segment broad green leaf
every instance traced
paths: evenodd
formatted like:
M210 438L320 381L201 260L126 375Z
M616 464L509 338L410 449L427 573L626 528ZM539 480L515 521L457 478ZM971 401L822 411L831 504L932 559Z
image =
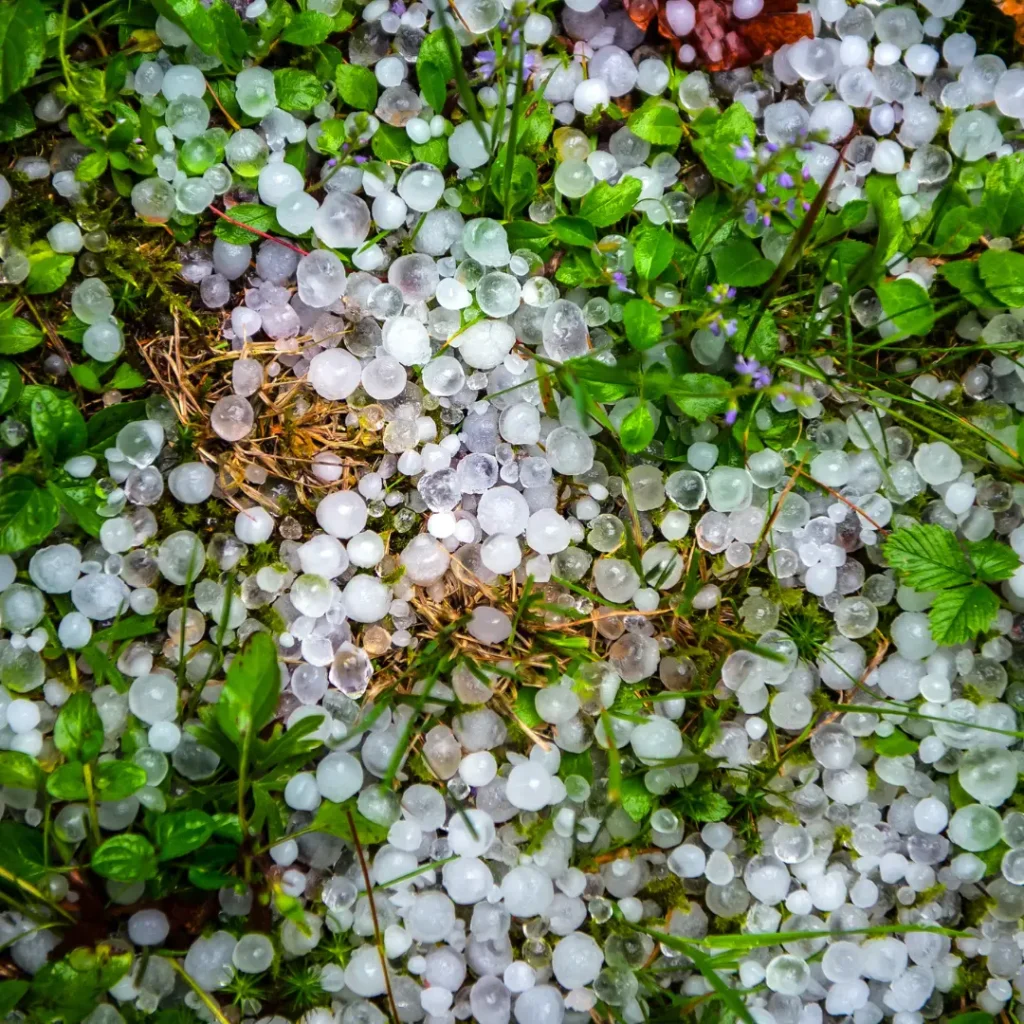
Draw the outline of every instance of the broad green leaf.
M98 711L90 695L82 690L71 695L58 714L54 728L53 740L58 750L71 760L86 762L94 760L100 752L104 740L103 723Z
M988 214L985 208L960 206L949 210L942 215L935 233L934 244L938 252L945 254L955 254L963 252L976 242L988 228Z
M1006 250L987 249L978 259L978 266L984 286L1004 305L1013 308L1024 306L1024 254Z
M777 325L771 313L765 313L760 319L750 339L746 341L742 348L736 347L743 355L754 358L763 364L770 364L779 353L779 333ZM740 332L746 340L746 330L742 326Z
M955 1017L949 1019L948 1024L995 1024L995 1019L991 1014L981 1011L975 1011L963 1014L959 1014Z
M0 981L0 1017L6 1018L30 989L30 982L21 980Z
M1010 578L1021 565L1020 558L1010 546L990 538L968 544L968 555L979 580L988 583L996 583Z
M42 391L35 396L31 404L30 419L35 441L48 464L59 463L80 452L86 447L88 440L87 427L83 416L72 400L59 398L50 392Z
M443 75L446 83L454 76L455 70L452 64L450 54L442 31L436 30L427 35L420 44L417 57L417 73L419 77L421 65L427 63L433 64Z
M685 414L698 421L703 421L723 412L727 408L729 386L727 381L718 376L704 373L688 373L680 376L667 393Z
M10 475L0 480L0 553L15 554L25 550L39 543L47 537L57 525L59 518L57 504L50 494L39 488L26 477Z
M21 317L7 316L0 318L0 355L16 355L30 350L40 344L43 339L43 333L38 326Z
M23 94L19 93L0 103L0 143L10 142L32 133L36 126L35 119L32 109Z
M27 84L41 64L44 57L47 39L46 22L46 10L38 0L18 0L0 6L0 101L5 101L16 94Z
M936 595L929 613L932 638L941 645L963 644L990 628L999 610L999 601L995 593L981 582L969 585L941 591Z
M752 142L756 136L755 124L749 112L742 103L734 103L722 114L708 112L707 120L699 117L694 122L694 129L702 133L692 141L693 147L712 176L731 185L738 185L751 175L751 164L736 158L735 151L745 137Z
M417 64L417 74L421 92L429 105L436 113L443 112L446 103L448 79L445 75L445 71L435 63L429 60L419 60Z
M143 399L134 401L118 403L104 408L90 416L87 422L88 440L90 447L104 446L115 437L122 427L133 421L146 418L146 403Z
M986 288L980 273L978 261L964 259L948 262L938 267L938 275L946 279L970 304L983 309L991 309L1000 307L1004 304Z
M30 255L30 272L22 287L28 295L50 294L63 286L74 268L75 258L72 254L55 253L48 247Z
M276 648L268 633L258 632L250 637L241 653L236 656L228 669L226 681L216 706L216 718L223 732L240 748L247 737L251 739L269 722L276 709L281 683Z
M696 203L687 223L687 229L694 246L700 251L705 251L711 245L724 243L734 231L735 220L729 198L717 191L704 196Z
M0 865L10 873L23 880L37 886L53 869L48 865L44 853L43 835L42 830L9 820L2 820L0 824Z
M932 329L935 319L935 310L928 292L910 278L881 282L876 290L884 312L888 321L897 328L901 336L926 334Z
M529 728L533 728L539 725L543 725L543 720L536 709L535 700L537 691L535 687L520 686L517 690L516 697L513 707L513 711L517 719Z
M50 796L59 801L72 801L85 800L89 794L85 781L83 765L76 760L59 766L46 779L46 789Z
M147 881L157 874L157 865L155 851L151 843L142 836L135 834L121 834L106 840L94 853L91 863L92 870L102 877L120 882Z
M91 153L82 160L75 169L75 178L80 181L92 181L97 179L106 171L108 164L108 157L105 151Z
M46 489L60 507L68 514L71 519L91 536L98 538L104 521L93 508L85 504L63 487L58 486L51 480L46 480Z
M393 161L403 163L412 163L413 156L411 142L405 131L382 123L371 139L371 148L375 156L384 162Z
M912 739L897 728L893 733L885 737L876 737L873 744L876 754L887 757L899 757L916 753L919 745L917 741Z
M623 447L630 453L640 452L653 440L655 432L655 423L646 402L641 402L629 412L623 422L619 432Z
M226 214L241 225L249 226L259 231L270 233L280 230L273 208L256 203L243 203L226 210ZM237 245L254 243L258 241L256 233L217 217L214 227L214 234L226 242Z
M159 852L158 859L164 861L175 859L189 854L203 846L213 835L216 829L216 821L203 810L194 809L162 815L157 819L155 836Z
M633 821L640 823L644 821L654 806L654 798L644 784L642 775L624 778L620 791L622 807Z
M298 13L290 22L281 37L283 41L300 46L314 46L325 41L334 31L333 19L319 11L306 10Z
M525 116L520 121L518 130L520 151L530 153L541 149L547 142L554 128L554 120L550 104L536 93L531 93Z
M290 111L308 111L324 98L324 88L315 75L310 72L292 68L279 68L274 71L275 91L278 107Z
M98 800L110 802L123 800L132 795L148 783L145 770L132 762L121 760L103 761L96 765L95 784Z
M765 258L750 240L743 238L712 249L711 256L720 282L739 287L750 287L763 284L770 279L775 270L775 263Z
M41 774L39 765L35 758L27 754L16 751L6 750L0 752L0 785L26 789L35 789L38 785Z
M634 264L638 274L648 280L656 279L670 264L676 250L675 240L670 232L661 227L645 224L634 238Z
M678 108L659 96L652 96L630 115L627 122L629 128L634 135L652 144L677 147L682 138L682 121Z
M443 172L448 166L448 139L443 137L433 138L422 144L412 144L412 151L414 159L419 162L431 163Z
M342 64L337 68L335 79L339 93L347 105L358 110L371 111L375 108L377 100L377 81L373 72L367 67L351 64Z
M641 299L631 299L624 307L623 323L627 339L632 347L638 350L644 350L652 347L662 340L662 319L653 305Z
M508 201L509 209L513 211L523 208L536 196L538 183L538 174L536 162L530 158L517 153L514 157ZM500 150L493 166L491 177L491 190L500 203L505 204L505 165L507 153L507 145Z
M986 176L983 203L988 230L995 236L1015 236L1024 225L1024 155L1018 152L1002 157L989 166Z
M31 1020L78 1024L103 1002L108 992L130 969L133 959L132 951L120 951L105 943L94 947L78 947L63 958L45 963L33 977L30 995L24 1006L31 1009Z
M899 205L901 194L893 176L877 175L868 175L865 185L865 192L874 209L878 224L873 256L871 262L875 268L886 267L903 245L905 230L901 211Z
M310 827L315 830L328 833L353 843L352 828L348 818L350 813L354 822L357 836L361 845L365 846L378 844L386 840L388 828L371 821L361 814L356 807L356 800L352 799L342 805L326 799L322 802Z
M917 591L939 590L971 582L972 569L954 534L940 526L921 524L897 530L890 535L883 548L884 555L889 564L901 573L906 584Z
M586 247L592 246L596 241L596 233L592 224L583 218L570 216L555 217L550 223L549 227L551 232L557 240L565 244Z
M120 390L128 390L145 386L149 381L133 367L126 363L121 363L115 370L113 374L108 380L108 387Z
M632 211L642 191L642 184L637 178L628 177L613 186L601 180L583 198L580 205L579 214L596 227L608 227L616 223Z

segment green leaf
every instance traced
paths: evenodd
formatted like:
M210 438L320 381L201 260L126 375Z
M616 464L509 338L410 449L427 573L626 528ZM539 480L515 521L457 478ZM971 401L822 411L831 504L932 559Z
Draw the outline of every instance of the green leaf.
M991 538L967 544L968 554L976 575L983 582L994 583L1009 579L1020 568L1021 562L1015 551L1008 545Z
M203 846L213 835L216 830L216 820L202 810L194 809L163 815L156 820L155 836L159 852L159 861L165 861L175 859L191 853Z
M883 553L889 564L901 573L906 584L917 591L939 590L971 582L972 570L954 534L940 526L923 524L895 530L885 542Z
M275 92L278 107L290 111L308 111L324 98L324 88L315 75L310 72L292 68L281 68L274 70Z
M235 206L226 211L227 215L241 224L249 226L259 231L270 233L280 230L273 208L256 203L244 203ZM227 242L237 245L254 243L258 236L253 232L222 219L218 218L214 227L215 236Z
M10 476L0 479L0 553L16 554L38 544L50 534L59 521L58 509L55 501L49 493L39 488L25 476Z
M12 874L23 880L36 885L52 871L45 858L42 830L8 820L0 821L0 865Z
M83 765L79 762L73 761L58 767L47 777L46 784L47 793L56 800L65 801L74 801L87 799L88 791L85 781Z
M938 274L949 282L961 295L965 299L978 308L985 309L998 308L1004 304L986 288L981 276L977 261L965 259L946 263L938 267Z
M16 365L8 360L0 359L0 413L6 412L16 404L23 388L23 384L20 373Z
M35 789L38 785L41 773L39 765L35 758L27 754L15 751L7 750L0 752L0 785L26 789Z
M687 229L694 245L699 251L704 250L710 245L723 243L732 233L735 220L730 202L721 192L712 192L702 198L696 203L687 223Z
M442 69L435 63L429 60L417 60L417 75L420 88L424 98L432 109L437 113L442 112L446 104L448 79Z
M72 694L59 713L54 728L53 739L57 749L70 760L89 762L96 758L102 748L104 737L102 720L90 695L82 690Z
M536 196L538 183L537 162L521 154L514 155L509 196L510 209L514 211L527 205ZM505 165L507 153L507 146L503 146L492 166L491 183L491 191L500 202L504 202L505 194Z
M634 239L634 265L639 275L648 280L656 279L671 263L675 250L675 242L671 233L663 228L646 224L638 233Z
M430 163L443 171L448 167L448 138L442 137L432 138L427 142L422 144L412 144L412 153L416 161Z
M92 181L97 179L106 171L108 164L108 157L105 151L91 153L84 158L75 169L75 178L80 181Z
M563 751L558 772L559 778L565 779L572 775L577 775L592 783L593 779L593 763L589 752L573 753Z
M755 358L763 364L769 364L775 359L779 352L779 331L773 316L766 312L759 321L752 335L742 349L737 349L745 356Z
M958 1014L956 1017L949 1019L948 1024L995 1024L995 1019L991 1014L981 1011L975 1011L963 1014Z
M44 57L47 39L46 24L46 11L37 0L17 0L17 3L7 3L0 7L0 101L6 100L21 90L33 76L41 64Z
M114 439L123 426L133 421L146 418L146 403L143 399L129 402L122 402L102 409L89 417L87 425L89 447L108 446L107 442Z
M334 31L333 19L320 11L300 11L291 21L282 34L281 39L286 42L301 46L314 46L325 41Z
M710 113L706 121L699 117L694 120L694 130L700 133L691 143L712 176L731 185L738 185L751 175L751 165L736 158L734 150L747 138L752 142L756 136L755 124L749 112L742 103L734 103L721 115Z
M681 142L683 129L681 116L677 107L658 96L652 96L630 115L627 122L629 128L634 135L652 144L676 147Z
M698 421L703 421L723 412L727 408L729 386L727 381L718 376L704 373L691 373L681 375L669 389L668 394L685 414Z
M58 506L64 509L71 519L91 536L99 537L104 520L98 515L94 509L84 504L66 490L56 484L51 480L46 480L46 489L56 502Z
M377 81L373 72L367 67L351 64L342 64L337 68L335 79L340 95L347 105L358 110L371 111L375 108L377 100Z
M406 163L412 162L413 156L411 142L405 131L382 123L371 139L371 149L378 158L386 162L391 161Z
M254 737L272 717L276 709L281 683L276 647L267 633L257 632L250 637L241 653L234 658L228 670L225 684L216 705L216 720L224 734L241 748L245 739Z
M102 1002L108 991L130 970L133 958L133 952L115 952L111 946L105 943L94 948L79 947L61 959L45 963L33 977L30 994L25 1006L32 1020L78 1024Z
M623 322L627 339L633 348L640 350L651 348L662 340L661 318L653 305L641 299L631 299L624 307Z
M876 289L880 301L887 318L899 331L902 336L927 334L933 327L935 319L935 309L927 291L911 279L882 281Z
M151 843L142 836L135 834L121 834L106 840L96 851L92 858L91 868L102 877L120 882L146 881L156 876L157 870L155 851Z
M32 133L35 129L36 125L33 112L24 95L19 93L0 103L0 143L13 141Z
M537 688L522 686L517 689L516 697L513 707L514 716L528 728L532 728L545 724L536 709L535 701Z
M43 334L39 327L20 317L6 316L0 318L0 355L16 355L30 350L40 344L43 339Z
M624 778L620 791L622 807L633 821L642 823L654 807L654 798L644 784L642 775Z
M829 248L826 254L826 276L830 282L842 285L847 281L852 271L864 260L870 256L873 248L866 243L852 238L844 238Z
M50 294L62 287L74 268L75 258L73 254L54 253L48 247L30 255L30 272L22 287L28 295Z
M87 446L88 434L84 417L71 400L59 398L50 392L42 391L33 398L30 413L30 420L35 441L48 464L59 463L80 452Z
M352 829L347 816L351 814L360 844L364 846L380 844L386 840L388 827L370 821L357 810L355 797L345 803L341 804L325 799L321 804L312 823L309 827L314 830L328 833L353 843Z
M100 762L96 767L95 780L96 791L99 800L109 802L124 800L147 784L146 770L131 762L120 760Z
M978 264L981 277L986 287L1003 305L1013 308L1024 306L1024 254L1005 250L988 249L979 257Z
M727 798L713 789L707 781L678 791L681 798L681 812L685 817L698 822L710 822L722 820L731 813L732 808Z
M954 254L963 252L976 242L987 229L987 209L980 207L976 208L961 206L949 210L942 215L934 236L934 245L939 252L945 254Z
M427 35L420 44L417 57L417 75L420 75L420 66L425 63L431 63L443 74L446 82L454 76L455 71L443 31L437 30ZM440 110L436 108L436 113Z
M635 408L628 413L620 429L620 437L623 447L632 454L641 451L649 445L654 438L655 430L655 424L646 403L642 401Z
M1014 153L999 159L989 166L986 177L983 202L988 229L994 236L1015 236L1024 225L1024 154Z
M916 753L919 744L897 728L893 733L886 737L876 737L873 744L876 754L887 757L899 757Z
M616 223L632 211L638 200L643 187L638 178L626 177L613 186L604 181L600 181L582 198L579 214L596 227L607 227Z
M30 990L30 983L21 980L0 981L0 1017L6 1018L15 1008L21 999Z
M888 266L897 252L901 251L905 232L903 220L899 205L901 194L893 175L869 175L865 183L865 192L874 210L878 224L874 250L871 261L872 268L876 269Z
M596 243L596 232L591 223L583 218L571 216L560 216L551 221L549 226L552 233L557 240L565 244L580 246L588 248Z
M147 379L130 365L125 362L117 366L107 383L109 388L121 390L128 390L144 386L148 383Z
M762 256L760 252L750 240L743 238L715 248L710 253L720 282L739 287L752 287L768 282L775 270L775 264Z
M992 624L999 611L999 601L995 593L982 583L976 583L971 585L944 590L937 594L929 612L929 619L932 637L940 646L966 643L979 633L986 631Z
M528 153L534 152L542 148L547 142L554 128L554 120L550 104L535 93L531 93L531 100L526 112L526 116L522 118L519 124L519 150Z

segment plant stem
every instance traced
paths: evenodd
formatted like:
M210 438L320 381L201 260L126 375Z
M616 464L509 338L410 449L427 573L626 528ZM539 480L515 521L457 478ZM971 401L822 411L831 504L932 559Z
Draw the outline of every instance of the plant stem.
M9 882L49 907L69 922L74 923L76 920L74 916L54 902L44 894L35 886L16 875L5 868L0 867L0 879Z
M303 256L309 255L307 251L298 246L248 225L231 217L211 204L207 209L217 217L258 236L283 246Z
M198 984L184 969L175 958L167 958L172 967L189 986L211 1013L219 1024L231 1024L219 1006L206 991L201 988Z
M87 792L89 821L94 844L98 847L102 841L99 829L98 818L98 810L91 763L85 763L83 767L83 777Z

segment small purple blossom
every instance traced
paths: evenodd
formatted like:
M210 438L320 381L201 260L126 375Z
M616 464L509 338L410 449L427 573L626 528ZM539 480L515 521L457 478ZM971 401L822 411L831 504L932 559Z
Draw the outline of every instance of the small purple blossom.
M777 178L778 185L783 188L788 189L794 187L794 180L790 174L784 171L779 174Z
M753 200L748 200L744 208L744 220L748 225L753 226L757 222L759 215L756 204Z
M368 162L368 157L365 155L356 155L353 157L355 164L362 164Z
M726 412L724 416L725 423L731 427L736 422L738 415L738 410L734 408L729 408Z
M404 15L407 11L407 7L403 0L394 0L390 8L391 12L399 16Z
M523 76L524 80L530 76L541 67L541 56L539 52L532 50L525 53L523 60Z
M751 383L755 390L759 390L769 385L772 379L770 369L764 366L755 358L748 358L741 355L736 358L735 367L736 372L751 379Z
M809 167L805 166L802 169L801 174L802 180L806 182L811 180L812 175Z
M736 159L744 161L749 161L754 158L755 152L748 137L744 136L741 141L741 145L734 149L734 154Z
M496 53L492 50L484 50L477 53L474 57L474 62L477 66L478 73L485 79L490 79L495 72L496 66Z
M738 325L735 319L723 320L723 327L726 337L730 338L736 335L738 329Z
M725 283L708 285L706 289L711 299L714 303L719 305L734 298L736 294L736 289Z
M767 189L766 184L762 181L758 181L755 186L755 189L757 193L762 195L766 193Z
M631 294L634 294L633 290L628 287L628 282L625 273L621 271L616 271L612 273L612 279L615 285L620 291Z
M779 151L779 147L776 143L768 142L764 146L765 151L770 154L774 154Z

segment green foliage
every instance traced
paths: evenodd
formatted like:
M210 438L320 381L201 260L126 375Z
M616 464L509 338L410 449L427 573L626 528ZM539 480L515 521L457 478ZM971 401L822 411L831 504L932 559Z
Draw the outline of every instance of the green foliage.
M679 110L674 104L668 102L659 96L651 96L636 110L629 116L627 124L634 135L652 144L676 147L682 139L683 125Z
M709 173L717 179L729 185L739 185L751 176L750 164L737 158L734 152L745 138L752 141L756 135L756 129L753 119L745 106L740 103L734 103L720 114L709 108L695 118L691 126L696 136L692 141L693 148L703 161Z
M216 721L225 736L241 750L247 746L274 714L280 692L281 681L276 649L269 634L258 632L251 636L240 654L235 657L228 670L226 681L216 706Z
M934 306L927 292L912 280L904 279L882 282L877 287L878 296L887 319L897 328L901 336L927 334L932 327L935 319Z
M0 6L0 101L7 101L27 84L41 64L45 53L47 39L46 24L46 10L38 0L19 0Z
M624 779L621 788L621 803L624 810L634 821L639 823L644 821L654 808L655 800L644 784L642 776L632 776Z
M998 304L1014 308L1024 305L1024 254L1006 250L987 249L978 259L978 268L984 285L998 301Z
M625 305L623 322L627 339L636 350L645 350L657 344L662 339L661 319L653 305L640 299L631 299Z
M189 854L201 848L214 834L218 826L213 817L201 810L196 809L162 815L156 822L155 835L159 861L172 860Z
M0 785L26 789L36 789L40 778L40 771L38 763L34 757L17 751L0 751Z
M42 342L43 334L40 328L26 319L14 316L17 300L0 305L0 355L16 355L31 350Z
M131 832L111 837L100 845L92 857L91 864L92 870L102 877L119 882L146 881L156 876L157 866L155 851L151 843L143 836Z
M352 822L355 826L355 835L363 846L378 844L385 841L389 828L371 821L359 812L354 799L342 804L325 799L319 807L311 827L317 831L325 832L343 839L350 844L354 844Z
M775 271L775 264L762 256L760 252L750 240L743 238L715 248L711 251L711 257L720 281L738 287L749 287L765 284Z
M372 111L376 105L377 97L377 84L376 77L370 69L361 65L343 64L338 66L335 78L339 93L344 101L350 106L358 110Z
M90 695L84 692L79 692L71 695L58 714L54 729L54 743L58 750L70 759L83 762L93 761L101 751L104 737L102 720Z
M890 757L898 757L915 754L918 748L918 742L913 740L900 730L896 729L888 736L875 738L873 744L876 753L881 756Z
M47 537L57 525L59 515L56 501L51 494L35 485L27 476L10 475L0 479L0 554L17 554L39 543Z
M273 208L256 203L243 203L233 207L227 212L232 220L240 223L236 224L219 218L214 226L214 234L223 241L237 245L254 243L257 239L255 231L269 232L281 232ZM252 227L254 231L247 231L245 226Z
M610 227L631 212L637 201L642 190L642 183L636 178L626 177L613 186L601 180L581 200L579 214L597 228Z
M646 223L634 237L634 261L636 270L641 277L652 280L660 276L668 267L676 251L676 244L671 234L662 228Z
M917 525L895 531L886 542L883 550L887 561L899 572L907 585L918 591L937 591L928 615L933 639L943 645L963 643L990 628L999 610L999 600L987 584L997 583L1010 578L1019 567L1021 561L1009 546L992 539L961 543L953 533L937 525Z

